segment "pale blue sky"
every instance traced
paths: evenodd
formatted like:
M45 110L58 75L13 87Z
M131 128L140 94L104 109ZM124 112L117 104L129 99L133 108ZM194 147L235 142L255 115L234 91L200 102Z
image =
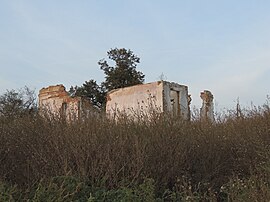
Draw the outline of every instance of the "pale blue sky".
M211 90L219 107L233 107L238 97L243 105L248 105L252 102L257 105L263 104L270 92L270 0L264 0L166 0L133 0L117 0L111 1L103 0L0 0L0 94L7 89L19 88L25 85L38 90L49 85L63 84L68 88L72 85L79 85L92 78L102 82L104 76L97 63L101 59L106 57L106 52L111 48L125 48L130 49L142 59L138 67L146 76L146 82L156 81L162 73L166 76L167 80L187 85L192 96L194 105L200 106L199 92L205 89Z

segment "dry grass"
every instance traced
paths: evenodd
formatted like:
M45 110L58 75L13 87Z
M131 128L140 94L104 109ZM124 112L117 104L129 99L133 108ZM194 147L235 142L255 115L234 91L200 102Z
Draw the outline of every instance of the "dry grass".
M236 191L231 188L235 179L245 179L248 184L250 179L257 178L267 183L270 172L270 114L269 105L263 108L248 110L240 116L234 113L228 114L213 124L196 120L189 122L182 120L178 117L174 118L166 115L156 116L150 121L133 121L124 117L118 119L117 123L102 117L91 117L86 120L69 123L56 119L52 120L32 115L27 115L19 117L0 118L0 181L18 185L23 188L29 188L38 183L43 179L50 179L56 176L75 176L81 179L86 179L88 183L97 186L103 186L110 190L121 187L130 187L137 184L141 184L147 179L153 179L155 188L155 194L160 196L167 190L184 194L183 196L195 196L194 192L209 196L221 197L224 191L224 197L234 196L233 200L238 196Z

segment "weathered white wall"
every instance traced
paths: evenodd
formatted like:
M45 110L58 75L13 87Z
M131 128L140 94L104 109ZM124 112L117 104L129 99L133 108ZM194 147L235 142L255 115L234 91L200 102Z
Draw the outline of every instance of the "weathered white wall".
M133 86L114 90L108 93L107 96L106 112L111 116L120 115L118 114L125 113L126 115L137 116L143 114L147 114L153 110L160 112L170 112L175 115L181 115L185 119L190 119L190 115L188 99L188 90L187 86L177 84L164 81L158 81L156 82L138 85Z
M147 113L152 110L163 111L163 82L154 82L152 83L144 84L123 88L117 89L112 91L107 94L106 113L112 116L118 115L122 113L133 116L138 116L142 113Z

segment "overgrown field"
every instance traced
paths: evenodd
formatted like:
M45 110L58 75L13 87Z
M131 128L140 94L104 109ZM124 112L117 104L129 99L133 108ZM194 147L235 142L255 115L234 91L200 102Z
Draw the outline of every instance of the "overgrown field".
M162 115L153 114L150 121L139 121L135 122L125 117L120 118L117 122L102 117L91 117L82 121L67 123L63 120L56 119L52 120L35 115L24 115L0 118L0 201L144 201L270 201L270 110L268 105L264 107L251 109L240 115L235 115L233 111L217 119L216 123L202 122L195 118L192 122L183 121L179 118Z

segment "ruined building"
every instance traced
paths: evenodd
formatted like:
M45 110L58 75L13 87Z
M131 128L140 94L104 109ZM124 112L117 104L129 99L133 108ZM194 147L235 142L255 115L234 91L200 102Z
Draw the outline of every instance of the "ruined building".
M202 106L200 110L200 114L201 120L207 120L213 122L214 120L214 111L213 96L211 92L207 90L204 91L200 93L202 94L200 96L203 102L202 101Z
M186 120L190 120L190 108L191 98L188 92L188 88L187 86L165 81L154 82L127 87L113 90L107 93L106 113L110 117L115 118L123 113L126 115L133 117L144 117L144 115L148 115L155 111L159 113L165 112L173 115L180 116ZM69 120L77 119L84 116L88 116L92 114L97 114L98 110L94 108L90 101L81 97L70 97L70 96L63 85L57 85L55 86L50 86L46 88L42 88L39 92L39 109L42 114L47 113L47 114L65 118ZM207 120L214 121L214 115L213 96L210 91L204 90L206 91L201 92L202 105L200 112L201 120Z
M56 85L54 86L50 86L46 88L42 88L39 92L39 107L40 113L50 115L67 118L65 119L70 120L79 119L82 115L88 115L93 109L92 105L89 100L84 99L80 97L70 97L68 93L63 85Z
M165 81L158 81L155 82L117 89L110 91L107 95L106 111L109 116L116 116L120 113L124 113L127 115L135 116L139 115L143 112L150 112L154 110L160 112L168 112L174 115L178 115L183 117L184 119L189 120L190 118L190 107L189 107L191 100L190 96L188 94L188 87L184 85L180 85L178 84Z

